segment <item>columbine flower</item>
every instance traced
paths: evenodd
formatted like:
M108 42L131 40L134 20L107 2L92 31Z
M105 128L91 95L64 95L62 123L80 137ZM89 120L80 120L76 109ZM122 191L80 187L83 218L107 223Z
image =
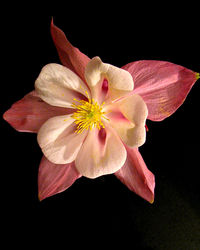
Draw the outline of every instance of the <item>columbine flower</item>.
M63 191L73 184L75 180L83 175L90 178L95 178L102 175L114 173L127 187L148 201L153 203L155 182L153 174L148 170L138 149L145 141L145 124L146 118L155 121L160 121L173 114L183 102L194 83L199 78L199 74L183 67L169 62L144 60L127 64L121 69L109 64L103 63L99 57L95 57L91 60L70 44L62 31L55 26L52 21L51 32L63 66L58 64L48 64L42 70L35 83L35 90L28 94L21 100L16 103L4 114L4 118L18 131L38 133L37 140L44 154L39 167L38 183L40 200Z

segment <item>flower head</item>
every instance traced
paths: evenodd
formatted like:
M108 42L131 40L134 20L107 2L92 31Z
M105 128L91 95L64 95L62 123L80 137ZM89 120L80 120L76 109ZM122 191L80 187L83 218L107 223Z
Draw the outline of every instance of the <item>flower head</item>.
M102 175L114 173L127 187L148 201L152 203L154 199L155 177L148 169L138 149L146 140L145 122L147 118L153 121L161 121L173 114L181 105L195 82L199 78L199 74L183 67L169 62L145 60L129 63L121 68L102 62L99 57L89 58L72 45L67 39L62 31L54 25L52 19L51 28L51 34L59 55L62 65L52 63L44 66L35 83L35 90L27 94L24 98L12 105L10 109L4 113L4 119L10 123L16 130L26 132L36 132L39 144L44 154L40 164L38 178L39 198L40 200L65 190L83 175L90 178L95 178Z

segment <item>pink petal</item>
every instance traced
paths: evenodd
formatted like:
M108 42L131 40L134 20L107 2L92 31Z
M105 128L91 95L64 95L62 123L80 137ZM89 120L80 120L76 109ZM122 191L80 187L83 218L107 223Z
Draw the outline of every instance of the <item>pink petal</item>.
M52 117L71 113L73 110L71 109L63 108L52 106L46 103L40 99L37 95L35 91L32 91L25 96L20 100L13 104L11 108L4 113L3 118L14 128L18 131L23 132L33 132L37 133L40 128L45 121Z
M74 165L74 162L68 164L60 165L55 164L48 161L46 157L44 155L39 166L38 183L38 194L40 201L48 197L56 194L62 192L71 186L76 180L77 179L81 177L81 176L76 169Z
M147 105L149 114L148 115L148 119L155 121L160 121L164 119L172 114L181 106L193 85L197 79L196 77L196 73L184 67L171 63L163 61L158 61L144 60L130 63L121 68L128 70L132 76L134 81L135 87L134 92L142 96Z
M141 155L138 150L138 148L133 148L133 149L126 147L127 151L127 157L126 161L124 165L120 170L115 173L116 177L120 179L122 183L126 185L129 189L151 203L153 203L154 199L154 194L155 180L154 176L148 169Z
M79 49L74 47L67 39L63 31L54 25L53 20L52 18L51 27L51 33L54 43L56 47L61 61L63 65L70 69L75 73L79 75L82 80L84 80L84 76L85 68L87 64L90 60L87 56L79 51Z

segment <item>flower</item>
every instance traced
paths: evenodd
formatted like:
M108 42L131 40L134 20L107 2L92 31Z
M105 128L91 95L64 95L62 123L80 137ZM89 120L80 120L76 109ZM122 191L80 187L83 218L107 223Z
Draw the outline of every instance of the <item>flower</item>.
M161 121L175 112L184 101L195 81L199 78L199 74L183 67L169 62L146 60L138 61L125 65L121 69L109 64L103 63L99 57L89 58L71 45L61 30L54 25L52 20L51 27L51 34L63 66L58 64L48 64L42 70L35 83L35 89L13 105L3 116L16 130L24 132L33 132L38 133L37 138L44 155L39 166L38 182L39 196L40 200L65 190L73 184L75 180L83 176L94 178L106 174L114 173L127 187L148 201L152 203L154 199L155 177L148 169L138 149L145 141L145 124L146 118L155 121Z

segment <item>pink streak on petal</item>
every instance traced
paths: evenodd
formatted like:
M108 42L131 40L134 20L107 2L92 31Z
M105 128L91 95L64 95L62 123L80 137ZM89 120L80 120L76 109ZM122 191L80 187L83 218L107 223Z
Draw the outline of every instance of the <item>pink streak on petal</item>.
M102 128L99 130L98 136L99 137L97 137L100 144L104 146L105 145L106 137L106 129Z
M149 114L148 115L148 119L155 121L160 121L173 114L182 104L186 98L190 90L196 81L195 72L192 71L186 68L169 62L161 61L145 60L130 63L122 67L124 69L128 71L132 75L135 85L134 93L136 93L142 96L147 105Z
M39 166L38 181L38 192L39 200L41 201L46 198L48 197L56 194L62 192L71 186L77 179L81 177L81 176L75 167L74 162L67 164L62 164L60 165L52 163L44 156L43 157Z
M102 85L102 91L106 96L108 89L108 80L106 79L104 79Z
M86 55L79 51L79 49L74 47L68 40L62 30L55 26L52 18L51 27L51 32L52 38L56 47L61 61L63 65L70 69L75 73L79 75L82 80L85 81L84 74L86 65L91 60Z
M74 110L67 108L63 108L52 106L48 104L41 100L37 95L35 91L33 91L24 96L23 98L12 105L11 108L4 113L3 118L14 128L18 131L23 132L32 132L37 133L38 131L45 121L52 117L61 115L65 115L70 113Z
M133 149L126 147L127 151L127 159L124 165L120 170L115 173L116 177L132 191L151 203L153 203L154 199L154 195L155 181L154 175L149 171L141 155L138 150L138 148L133 148Z
M109 113L108 113L106 117L109 119L114 119L116 123L118 121L122 122L126 122L130 123L130 122L123 114L120 110L113 110Z

